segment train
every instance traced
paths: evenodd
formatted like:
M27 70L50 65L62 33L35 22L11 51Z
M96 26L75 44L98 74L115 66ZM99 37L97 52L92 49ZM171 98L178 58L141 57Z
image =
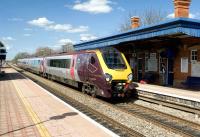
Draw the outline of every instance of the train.
M121 97L126 97L131 95L134 89L134 84L132 83L133 75L130 67L123 53L114 48L105 48L101 49L80 51L70 53L40 57L30 58L18 59L17 64L20 68L25 69L32 72L52 80L58 81L81 89L83 93L88 93L94 97L99 96L106 98Z

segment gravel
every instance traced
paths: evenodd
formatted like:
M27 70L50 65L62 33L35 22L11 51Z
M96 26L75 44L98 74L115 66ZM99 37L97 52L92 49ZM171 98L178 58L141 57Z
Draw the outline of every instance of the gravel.
M161 105L155 104L140 100L134 101L135 104L141 105L152 109L161 111L162 112L176 116L187 120L190 121L200 124L200 117L195 114L194 114L187 112L186 112L179 110L167 107Z
M49 86L57 91L61 92L70 97L82 103L83 103L89 107L90 107L101 113L130 128L146 136L155 137L179 137L182 135L176 134L165 129L152 124L152 123L146 121L135 117L127 113L126 113L115 107L114 107L107 103L103 103L103 101L95 98L90 98L92 97L83 94L72 89L68 88L64 86L61 86L51 81L44 79L43 78L43 83ZM28 73L30 75L37 79L39 81L41 78L32 74Z

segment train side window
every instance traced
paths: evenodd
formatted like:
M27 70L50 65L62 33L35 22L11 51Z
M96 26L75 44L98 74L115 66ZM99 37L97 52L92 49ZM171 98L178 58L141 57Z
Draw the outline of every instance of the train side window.
M69 59L53 59L49 60L49 63L50 61L49 66L53 67L62 68L70 68L71 60Z
M95 64L95 58L92 56L90 59L90 63L93 64Z

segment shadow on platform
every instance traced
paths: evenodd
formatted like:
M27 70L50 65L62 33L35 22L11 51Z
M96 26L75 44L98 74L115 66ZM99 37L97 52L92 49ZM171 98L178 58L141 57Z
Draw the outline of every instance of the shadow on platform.
M22 79L26 79L26 78L22 76L18 73L5 73L0 76L0 81L6 81L13 80Z
M10 131L0 134L0 136L4 136L11 133L19 131L24 129L38 125L52 120L57 120L62 119L68 116L74 116L79 114L75 112L67 112L69 113L64 113L60 115L54 116L49 118L49 120L42 121L38 123L34 124L28 125L27 126L16 129L14 129L11 131Z
M58 115L56 116L50 117L50 120L55 120L62 119L68 116L74 116L79 114L75 112L69 112L67 113L63 113L62 115Z

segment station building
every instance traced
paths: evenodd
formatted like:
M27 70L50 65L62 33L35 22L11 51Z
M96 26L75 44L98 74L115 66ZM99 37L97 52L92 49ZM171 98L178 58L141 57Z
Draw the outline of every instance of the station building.
M189 16L189 8L191 1L189 0L174 0L175 12L175 18L171 20L148 26L143 27L139 27L139 17L135 17L131 18L132 25L132 29L130 31L103 38L98 39L74 45L75 50L97 49L107 47L114 47L118 49L124 53L132 69L134 77L134 81L140 82L142 80L147 80L147 82L159 85L165 85L169 86L178 87L182 86L182 82L186 81L188 77L200 77L200 20L190 19Z

